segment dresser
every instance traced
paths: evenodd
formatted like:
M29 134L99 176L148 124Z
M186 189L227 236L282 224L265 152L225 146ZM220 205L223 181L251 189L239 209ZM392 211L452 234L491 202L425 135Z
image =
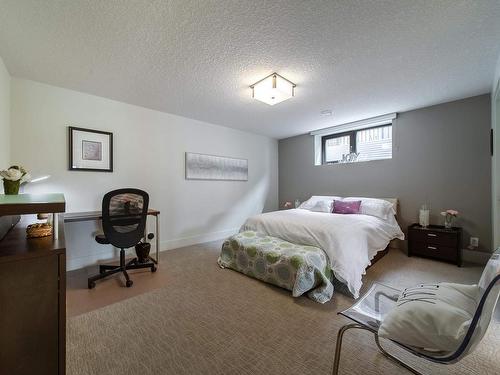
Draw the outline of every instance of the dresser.
M458 227L447 229L443 226L433 225L424 228L417 224L412 224L408 229L408 256L420 256L448 262L461 266L462 264L462 228Z
M31 208L21 203L28 197L20 197L18 203L13 203L13 198L9 198L8 203L0 206L0 213L8 215L21 214L21 220L12 228L7 233L0 242L0 375L65 375L66 282L65 273L66 269L63 215L59 215L58 235L32 239L26 239L26 226L36 221L36 216L25 214L31 210L38 212L64 212L64 196L29 197L29 201L35 205ZM52 203L44 206L43 203Z

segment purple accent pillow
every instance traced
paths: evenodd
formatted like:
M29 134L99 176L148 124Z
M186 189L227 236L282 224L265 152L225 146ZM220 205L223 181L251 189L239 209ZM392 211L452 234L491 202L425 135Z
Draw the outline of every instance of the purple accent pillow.
M334 200L333 205L332 213L343 214L358 214L359 212L360 207L361 203L361 200L355 201L346 201Z

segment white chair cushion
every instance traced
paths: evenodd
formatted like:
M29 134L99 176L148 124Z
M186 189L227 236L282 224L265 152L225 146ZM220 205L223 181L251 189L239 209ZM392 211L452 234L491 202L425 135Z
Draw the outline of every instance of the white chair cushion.
M452 352L458 349L468 329L476 309L480 293L478 286L447 283L421 284L413 288L407 288L402 292L394 309L386 315L378 331L380 337L387 338L409 346L428 350Z

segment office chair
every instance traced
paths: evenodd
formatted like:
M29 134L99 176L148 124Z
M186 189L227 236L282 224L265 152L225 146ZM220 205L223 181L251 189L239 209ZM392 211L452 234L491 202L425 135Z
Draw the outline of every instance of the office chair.
M133 283L126 270L135 269L150 268L152 273L156 271L155 263L150 260L144 263L139 262L137 257L126 263L125 260L125 249L132 247L139 243L145 236L146 223L148 210L149 196L146 192L138 189L128 188L109 191L103 198L102 205L102 225L104 234L100 234L95 237L96 242L100 244L110 244L120 249L120 265L99 265L99 274L88 278L88 288L91 289L96 286L96 281L107 277L117 273L122 272L126 280L126 286L131 287Z

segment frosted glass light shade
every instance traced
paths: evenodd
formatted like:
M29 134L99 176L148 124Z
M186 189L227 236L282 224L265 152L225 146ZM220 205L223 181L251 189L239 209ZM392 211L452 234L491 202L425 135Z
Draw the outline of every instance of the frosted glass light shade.
M294 89L296 85L276 73L274 73L251 86L252 90L252 97L269 105L274 105L290 98L294 96Z

